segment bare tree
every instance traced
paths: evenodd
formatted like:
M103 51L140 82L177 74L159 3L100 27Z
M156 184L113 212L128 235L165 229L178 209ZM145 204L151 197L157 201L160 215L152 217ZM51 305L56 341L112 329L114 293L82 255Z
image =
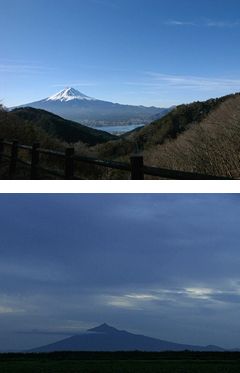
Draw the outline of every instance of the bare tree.
M219 107L207 116L207 118L200 123L193 125L176 139L162 145L156 146L148 151L145 158L154 166L193 172L236 178L240 178L240 96L235 96L222 103Z

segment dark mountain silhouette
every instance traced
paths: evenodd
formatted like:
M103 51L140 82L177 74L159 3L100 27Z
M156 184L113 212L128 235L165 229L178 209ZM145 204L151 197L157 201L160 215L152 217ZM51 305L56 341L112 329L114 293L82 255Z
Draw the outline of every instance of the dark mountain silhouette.
M155 119L160 118L172 109L170 108L163 108L126 105L100 100L89 97L74 89L69 87L45 99L17 106L18 107L31 107L49 111L66 119L75 121L79 123L86 124L93 126L99 125L112 125L149 123Z
M136 350L143 351L164 351L168 350L177 351L187 350L198 351L225 351L222 348L211 345L205 347L174 343L158 339L130 333L124 330L119 330L105 323L97 327L87 330L87 333L82 335L76 335L66 339L50 344L27 351L28 352L41 352L64 351L132 351Z
M15 115L24 120L27 120L32 123L42 128L49 134L54 138L57 138L68 143L72 143L80 141L91 146L111 140L119 138L107 132L91 128L69 120L64 119L57 115L51 113L45 110L37 109L30 107L25 107L23 108L17 108L10 111Z

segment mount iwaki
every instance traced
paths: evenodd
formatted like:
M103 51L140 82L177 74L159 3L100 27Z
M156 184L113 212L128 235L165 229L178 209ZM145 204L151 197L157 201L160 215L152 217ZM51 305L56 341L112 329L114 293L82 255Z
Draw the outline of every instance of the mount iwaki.
M94 126L120 125L141 124L146 124L160 118L169 112L173 108L164 108L124 105L120 104L96 99L88 96L71 87L64 89L49 97L41 100L17 106L17 108L22 107L29 107L46 110L60 116L65 119L71 120L85 125Z
M164 351L168 350L177 351L182 351L187 349L193 351L225 351L221 347L210 345L204 347L200 346L195 346L184 344L180 344L166 341L141 335L130 333L126 331L117 329L104 323L97 327L88 330L87 333L80 335L75 335L60 341L26 351L24 352L35 352L37 353L42 352L65 351L132 351L136 350L141 351Z

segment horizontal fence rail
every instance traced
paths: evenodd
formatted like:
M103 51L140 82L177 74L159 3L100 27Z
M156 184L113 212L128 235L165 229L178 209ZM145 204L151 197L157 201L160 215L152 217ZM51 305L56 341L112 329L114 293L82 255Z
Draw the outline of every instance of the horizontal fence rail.
M151 167L143 165L143 155L134 155L130 156L130 163L126 163L76 155L74 153L74 147L67 147L64 152L56 151L48 149L40 148L40 144L36 142L31 146L23 145L19 144L19 140L14 140L11 142L6 141L2 138L0 138L0 164L2 163L3 157L10 159L9 169L9 173L12 174L16 171L16 166L17 162L21 163L30 168L30 179L34 180L38 180L38 170L42 170L53 175L60 177L67 180L79 180L79 178L75 176L74 169L75 162L81 162L102 167L107 167L113 169L118 169L130 172L132 180L144 180L144 175L156 176L168 179L183 180L234 180L230 178L222 177L183 171L170 170L162 168ZM39 154L42 154L59 157L63 159L65 163L65 171L60 171L39 163ZM23 149L29 151L31 155L31 162L18 157L18 149ZM4 152L4 145L11 147L11 153Z

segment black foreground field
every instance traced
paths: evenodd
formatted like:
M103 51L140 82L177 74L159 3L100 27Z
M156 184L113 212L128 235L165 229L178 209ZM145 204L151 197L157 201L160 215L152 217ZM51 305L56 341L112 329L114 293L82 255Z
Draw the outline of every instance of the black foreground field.
M240 373L240 352L193 352L189 351L175 352L168 351L159 353L143 352L136 351L128 352L118 351L120 352L75 352L35 353L28 354L12 353L0 354L0 373L83 373L87 372L102 373L144 373L148 372L155 373Z

